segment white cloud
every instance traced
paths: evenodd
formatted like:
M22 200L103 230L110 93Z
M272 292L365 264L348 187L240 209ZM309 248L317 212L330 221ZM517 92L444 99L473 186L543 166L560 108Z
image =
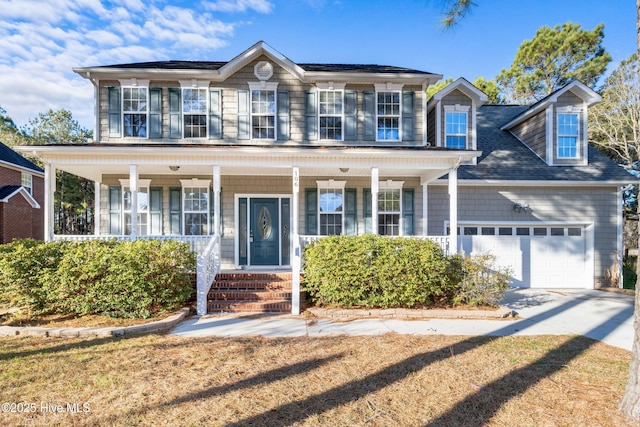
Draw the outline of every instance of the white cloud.
M257 12L267 14L272 12L274 8L274 4L266 0L219 0L214 2L209 2L204 4L206 8L213 11L226 12L245 12L248 10L253 10Z
M93 88L90 83L73 72L71 68L90 66L170 59L199 59L212 57L211 53L227 44L239 22L214 16L215 6L204 10L201 4L171 0L46 0L1 0L0 13L0 104L20 127L49 109L67 108L84 127L93 128ZM273 4L266 0L240 0L232 3L225 0L236 12L255 11L266 13L273 11Z

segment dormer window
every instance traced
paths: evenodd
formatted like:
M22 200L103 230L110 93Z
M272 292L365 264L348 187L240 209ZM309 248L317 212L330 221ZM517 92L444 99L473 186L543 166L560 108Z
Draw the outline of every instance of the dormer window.
M579 117L577 113L559 113L557 116L557 157L569 159L578 157L579 122Z
M464 107L456 105L451 107L447 106L445 108L445 147L455 149L467 149L468 127L468 107Z
M148 110L148 87L122 87L123 93L122 100L123 106L122 110L123 114L123 128L125 137L132 137L147 138Z

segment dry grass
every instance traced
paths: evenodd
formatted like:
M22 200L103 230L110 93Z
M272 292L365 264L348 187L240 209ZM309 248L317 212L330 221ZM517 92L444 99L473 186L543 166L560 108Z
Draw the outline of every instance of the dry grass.
M121 327L130 326L148 323L163 319L172 313L163 312L147 319L133 318L115 318L99 315L95 315L75 316L71 314L54 314L31 318L21 317L16 314L0 315L0 325L7 326L27 326L50 327Z
M489 337L405 336L391 334L373 337L282 338L188 338L154 335L90 340L41 338L0 338L0 402L36 403L37 413L0 413L0 425L17 425L262 426L618 426L629 425L616 410L628 373L630 353L583 337ZM41 413L41 401L64 406L68 403L87 404L88 413Z

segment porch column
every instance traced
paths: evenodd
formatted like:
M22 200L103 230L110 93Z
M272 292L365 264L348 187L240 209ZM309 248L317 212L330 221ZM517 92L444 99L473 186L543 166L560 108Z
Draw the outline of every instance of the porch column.
M291 259L292 275L292 302L291 315L300 315L300 284L301 262L302 251L299 232L299 182L300 176L298 167L293 167L292 174L292 234L291 232L293 256Z
M422 229L423 227L422 233L423 237L428 235L428 185L425 181L422 185L423 200L422 201L422 208L423 213L422 218Z
M137 225L138 191L138 170L137 165L133 164L130 167L130 175L129 182L131 198L130 200L131 206L131 231L130 235L132 239L135 239L137 234Z
M213 169L213 181L214 201L213 199L214 207L214 219L213 228L214 226L213 234L219 234L221 227L220 228L221 220L220 216L221 210L220 201L221 191L221 183L220 166L214 164Z
M457 195L458 191L457 178L457 167L449 169L448 182L449 186L448 186L450 210L449 215L450 221L449 225L450 229L449 236L449 252L452 254L458 252L458 238L457 234L458 222L458 204Z
M94 184L94 235L100 235L100 211L101 187L101 183L97 181Z
M372 212L371 225L373 234L378 234L378 204L379 182L379 169L375 166L371 171L371 195L372 207L371 214Z
M56 188L56 168L51 163L47 162L44 170L45 174L44 179L44 235L43 237L46 242L51 242L54 238L54 195Z

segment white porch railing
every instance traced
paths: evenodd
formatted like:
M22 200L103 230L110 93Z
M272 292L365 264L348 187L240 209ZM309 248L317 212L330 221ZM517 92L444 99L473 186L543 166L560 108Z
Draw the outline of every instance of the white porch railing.
M207 312L207 295L216 276L220 271L221 267L220 250L220 235L216 234L210 240L204 252L197 257L197 315L205 315Z
M209 235L196 235L192 236L178 235L146 235L133 237L128 235L55 235L54 240L80 241L99 240L106 241L114 239L120 241L136 239L137 240L176 240L182 242L189 243L192 251L197 254L203 254L212 237Z

